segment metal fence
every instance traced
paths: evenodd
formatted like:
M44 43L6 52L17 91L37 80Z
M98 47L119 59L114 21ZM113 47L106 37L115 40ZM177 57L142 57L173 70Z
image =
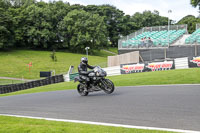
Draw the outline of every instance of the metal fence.
M188 46L175 46L164 49L153 49L141 50L139 51L140 55L144 61L154 61L158 60L157 61L165 59L171 59L178 58L187 57L191 58L196 56L200 56L200 45L190 45ZM119 54L128 53L128 52L137 51L135 50L127 49L125 50L118 50Z
M196 30L200 28L200 23L199 23L197 24L196 25Z
M18 91L32 88L46 85L51 84L62 82L64 82L64 80L63 75L58 75L50 77L44 79L32 81L24 83L13 84L5 85L0 85L0 94L8 93Z

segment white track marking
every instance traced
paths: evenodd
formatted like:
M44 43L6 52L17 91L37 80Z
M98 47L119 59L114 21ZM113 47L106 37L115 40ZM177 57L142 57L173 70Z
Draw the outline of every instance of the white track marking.
M0 114L2 116L9 116L16 117L25 118L38 119L45 120L54 121L69 122L75 123L88 124L96 125L107 126L119 127L130 128L140 129L153 130L168 131L174 132L185 133L200 133L200 131L185 130L177 129L162 128L152 127L139 126L127 125L120 124L106 123L99 122L85 121L76 120L60 119L51 118L37 117L30 116L14 115L4 114Z

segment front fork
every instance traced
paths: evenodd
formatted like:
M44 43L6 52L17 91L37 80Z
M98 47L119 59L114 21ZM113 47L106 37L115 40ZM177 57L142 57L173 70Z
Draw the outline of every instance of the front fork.
M101 89L105 90L106 88L107 90L107 85L105 79L104 78L100 80L101 85Z

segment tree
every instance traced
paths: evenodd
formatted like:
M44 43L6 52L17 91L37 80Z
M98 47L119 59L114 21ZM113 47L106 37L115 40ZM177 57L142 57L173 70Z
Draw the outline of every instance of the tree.
M51 29L51 39L50 37L49 41L50 39L49 46L52 48L50 49L63 48L63 46L64 46L62 41L63 39L61 35L61 33L58 27L59 27L59 22L61 22L68 13L69 11L70 13L70 7L69 3L64 3L61 1L55 1L51 3L49 3L49 8L51 13L50 18L50 23L52 28Z
M0 13L1 11L0 16L0 48L7 48L13 46L13 31L12 27L13 23L13 20L9 12L10 4L10 3L3 0L0 0Z
M199 23L200 23L200 19L198 18L194 18L196 17L192 15L188 15L184 17L177 23L180 24L187 24L188 26L188 31L190 34L194 32L196 29L196 24Z
M190 0L190 2L193 7L197 7L198 5L199 9L199 14L200 12L200 0ZM199 17L200 17L200 16L199 15Z
M131 17L133 18L131 18L133 22L135 22L138 26L138 27L142 28L143 27L149 27L154 26L167 25L168 23L168 18L166 17L159 16L159 12L157 11L152 12L150 11L145 11L142 13L137 12Z
M57 59L55 50L53 50L51 54L50 55L50 56L52 60L52 61L57 62Z
M131 16L130 15L126 15L121 18L122 19L118 26L119 26L119 32L120 36L124 36L129 35L129 34L134 32L135 31L139 29L138 25L133 21L131 20Z
M199 5L200 1L200 0L190 0L191 5L195 7L197 7Z
M25 38L26 38L30 48L47 48L47 50L50 46L49 47L50 42L50 38L54 37L54 34L50 31L52 31L52 26L50 22L51 14L50 8L49 8L47 3L41 2L36 3L38 4L34 4L26 8L24 15L29 17L26 19Z
M82 51L80 52L84 52L86 46L88 46L92 49L89 51L91 51L95 49L99 49L107 45L108 44L106 27L102 17L101 17L97 14L93 14L85 11L83 10L71 10L73 11L69 12L59 24L59 29L61 32L65 46L66 47L71 50L75 52Z
M9 3L12 3L12 6L16 8L22 7L22 6L26 7L35 3L36 3L36 0L7 0L11 2Z
M83 8L83 9L88 12L90 12L94 14L98 14L104 18L104 23L106 24L108 33L108 36L112 46L118 47L117 46L118 40L122 34L123 35L128 32L123 31L125 30L125 27L123 27L123 24L125 24L125 22L123 18L124 14L123 11L122 11L111 5L102 5L98 6L94 5L89 5Z
M66 48L73 51L84 50L85 46L90 46L92 50L101 48L104 46L113 46L117 48L118 40L121 36L125 36L143 27L149 26L167 25L168 18L160 16L158 11L145 11L142 13L136 13L132 16L126 15L122 11L111 5L90 5L86 6L78 4L72 5L66 2L58 1L49 2L47 3L42 1L38 2L35 0L0 0L0 48L9 47L27 47L32 48L47 49L49 50Z
M124 15L123 11L120 10L113 6L109 5L101 5L100 7L99 5L98 11L99 15L104 17L104 22L106 23L107 27L108 34L110 42L111 42L112 46L117 47L118 41L118 39L120 38L121 32L120 34L120 29L123 29L119 26L121 26L121 23L123 23L123 19L122 18Z

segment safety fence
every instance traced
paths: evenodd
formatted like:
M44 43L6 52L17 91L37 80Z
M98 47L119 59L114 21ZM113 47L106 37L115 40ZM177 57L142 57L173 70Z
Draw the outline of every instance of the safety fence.
M32 88L42 86L56 83L63 82L64 82L64 80L63 75L55 75L57 76L48 77L44 79L37 80L24 83L13 84L5 85L0 85L0 94L8 93L18 91Z
M200 28L200 23L197 23L196 26L196 30Z
M191 58L196 56L200 56L200 45L195 45L191 46L192 45L188 46L172 46L166 49L155 49L143 50L139 50L139 53L142 58L144 61L144 62L148 61L147 62L151 61L167 59L168 58L173 59L178 58L187 57ZM118 53L121 54L128 53L133 51L135 50L118 50ZM120 64L124 64L126 63L122 63Z

